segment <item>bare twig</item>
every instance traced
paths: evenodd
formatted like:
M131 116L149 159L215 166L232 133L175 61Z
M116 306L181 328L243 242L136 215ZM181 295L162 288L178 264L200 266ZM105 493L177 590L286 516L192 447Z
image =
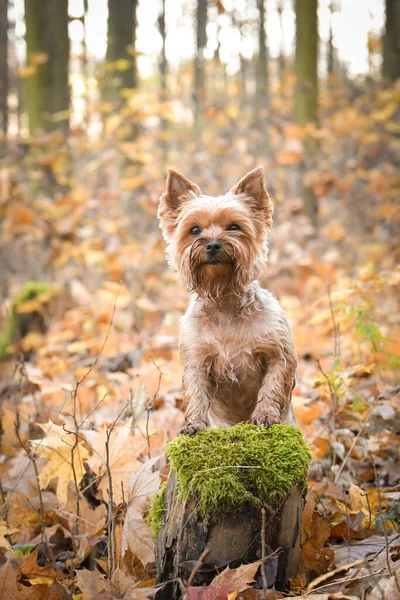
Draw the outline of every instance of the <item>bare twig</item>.
M307 591L302 596L306 596L308 595L324 589L328 587L335 586L343 583L347 583L371 577L374 577L380 574L384 571L384 567L373 573L369 573L365 575L352 577L353 578L343 578L330 583L325 584L318 588L314 588Z
M110 461L110 440L112 432L117 422L129 404L127 402L114 421L107 428L105 445L106 453L106 471L108 482L108 512L107 520L108 542L108 575L111 582L112 575L117 567L117 550L115 524L115 518L113 492L113 484Z
M261 548L262 556L261 571L264 593L268 589L268 585L266 569L265 559L266 539L265 541L266 518L266 512L263 507L261 510L262 515L261 534Z
M86 416L82 421L79 426L79 429L83 428L82 427L90 417L100 406L104 401L110 392L108 389L100 400L92 409Z
M334 480L334 483L337 483L338 480L350 455L354 448L358 440L366 425L364 422L359 431L355 437L350 447L339 468Z
M25 452L29 460L32 464L35 474L38 492L39 501L40 519L40 529L41 541L44 542L44 530L45 526L44 507L43 503L42 492L39 479L39 474L36 461L34 455L25 444L24 444L20 435L18 419L15 423L15 429L16 435L21 446Z
M378 504L379 514L380 512L385 541L385 552L387 565L390 575L395 577L395 582L400 594L400 587L397 578L394 574L390 561L389 550L388 533L386 527L386 523L384 518L381 497L381 493L378 475L375 462L371 454L370 455L370 459L373 467L375 480L377 488Z
M105 338L99 352L92 363L87 371L80 380L78 380L76 385L75 390L77 390L78 386L84 382L91 372L96 365L103 351L108 340L116 310L116 307L120 291L123 284L123 279L120 282L119 288L116 295L113 307L111 316Z
M149 424L150 412L154 406L160 389L161 381L163 373L161 371L158 366L154 361L152 355L150 357L159 374L157 388L154 394L151 404L148 405L147 409L146 422L146 426L145 430L146 434L146 438L148 453L148 458L151 459L151 453L149 435Z
M350 520L348 506L346 501L344 502L345 506L346 516L347 530L348 536L347 541L347 545L350 546L351 535L350 524ZM343 495L345 496L345 488L346 487L342 486Z
M334 421L334 428L336 428L337 422L337 415L338 401L337 396L334 390L331 382L327 374L323 369L321 365L320 360L317 360L317 364L320 371L323 376L327 382L330 396L332 404L332 409Z
M203 551L202 553L196 562L191 572L187 582L187 588L189 588L194 579L194 578L204 559L206 557L210 550L208 546L207 546Z
M108 426L107 430L105 446L106 450L106 464L108 483L108 514L107 523L109 548L108 551L108 576L111 582L112 576L116 568L117 563L116 552L115 516L114 515L113 487L112 476L110 466L110 455L109 444L113 426Z
M331 287L329 283L328 288L328 294L330 311L333 328L334 336L334 352L335 358L339 357L341 352L340 333L340 326L336 322L334 313L332 300L331 293Z

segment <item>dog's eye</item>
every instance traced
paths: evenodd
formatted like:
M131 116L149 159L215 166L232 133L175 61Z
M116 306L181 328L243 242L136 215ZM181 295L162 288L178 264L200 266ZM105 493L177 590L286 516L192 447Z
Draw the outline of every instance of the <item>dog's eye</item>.
M241 231L240 225L239 227L237 224L233 224L229 226L228 226L227 230L230 231Z
M198 236L201 232L201 231L200 227L196 226L195 226L191 228L190 233L194 236Z

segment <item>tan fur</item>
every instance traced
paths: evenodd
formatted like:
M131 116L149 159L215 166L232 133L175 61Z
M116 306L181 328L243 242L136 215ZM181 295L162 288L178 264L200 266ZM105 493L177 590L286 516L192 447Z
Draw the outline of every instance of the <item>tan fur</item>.
M180 351L184 367L183 384L185 398L187 402L186 425L182 432L191 434L209 427L225 427L245 421L268 426L283 421L294 422L291 406L291 393L295 382L296 360L289 322L279 303L271 292L262 289L256 279L264 268L268 256L267 234L272 224L273 207L265 187L263 169L259 167L245 176L227 195L216 197L202 195L198 186L175 171L169 169L166 192L161 196L158 214L163 234L168 244L168 261L178 272L191 295L190 305L182 320ZM209 264L206 246L209 241L217 241L223 246L218 255L218 264ZM195 236L190 232L193 227L200 227L201 233ZM228 231L231 224L239 226L241 231Z

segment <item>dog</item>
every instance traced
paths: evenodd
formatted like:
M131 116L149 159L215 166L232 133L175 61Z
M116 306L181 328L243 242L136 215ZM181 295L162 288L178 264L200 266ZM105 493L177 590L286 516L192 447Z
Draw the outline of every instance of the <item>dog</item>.
M163 236L167 243L167 255L170 265L178 272L183 283L191 295L190 305L181 321L179 348L184 369L183 378L184 399L187 404L185 425L180 433L192 435L210 427L227 427L242 422L268 426L283 422L295 423L291 403L291 394L294 386L297 362L289 321L278 301L271 292L262 288L257 280L266 265L268 254L268 234L272 225L273 206L265 187L263 167L258 167L240 180L227 194L216 197L203 195L199 187L175 170L169 169L165 192L160 199L158 215Z

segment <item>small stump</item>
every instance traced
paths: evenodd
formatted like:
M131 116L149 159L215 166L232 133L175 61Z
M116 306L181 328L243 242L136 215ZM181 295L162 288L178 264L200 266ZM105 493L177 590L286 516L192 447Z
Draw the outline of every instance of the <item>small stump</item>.
M311 455L299 429L287 424L275 425L269 428L244 423L227 429L215 429L203 431L192 437L180 435L168 445L167 451L171 466L171 473L167 483L153 499L150 519L157 542L157 577L159 582L180 579L187 579L194 565L207 547L208 552L192 584L208 584L214 576L228 565L233 568L265 558L264 583L279 590L285 589L289 578L296 574L298 563L301 514L307 473ZM176 581L158 591L157 600L179 598L179 587ZM256 580L261 588L261 574Z

